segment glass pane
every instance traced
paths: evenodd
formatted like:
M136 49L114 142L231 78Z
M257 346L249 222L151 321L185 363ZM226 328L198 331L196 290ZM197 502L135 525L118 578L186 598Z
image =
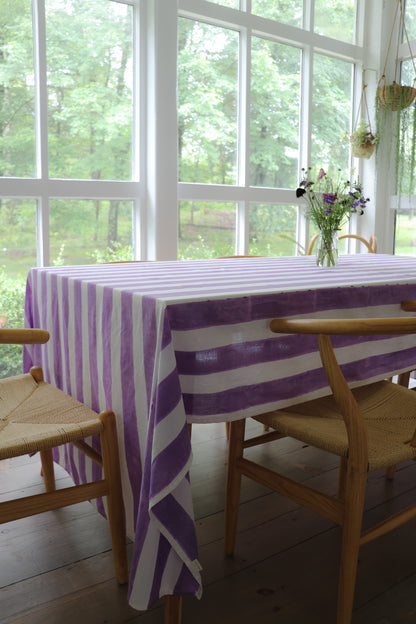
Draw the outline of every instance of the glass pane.
M179 207L178 259L183 260L210 258L235 254L236 212L236 207L234 203L194 202L181 201Z
M51 264L56 265L65 265L88 264L113 260L123 260L132 259L132 202L124 201L62 200L52 200L50 204L50 232Z
M314 60L312 129L312 167L318 170L321 166L326 170L333 171L339 169L349 174L349 144L344 137L345 133L349 132L351 112L351 95L353 71L353 64L322 55L315 55Z
M37 264L36 253L36 200L31 200L2 199L0 207L2 226L0 230L0 327L17 328L23 327L24 321L24 304L26 281L28 270ZM22 369L22 347L17 345L2 345L0 356L0 378L21 373Z
M302 27L303 0L292 0L291 2L287 2L287 0L279 0L272 2L269 0L252 0L252 13L253 13L262 17L273 19L277 21L298 27Z
M356 0L315 0L315 32L338 40L350 42L354 42L355 32L356 6Z
M398 255L416 255L416 215L414 210L398 210L396 213L395 236L395 244L394 253Z
M178 47L178 133L179 181L226 184L236 184L237 136L238 47L238 34L233 31L185 19L179 19Z
M56 178L131 179L132 170L132 7L107 0L89 0L85 3L74 0L46 0L49 139L49 175Z
M250 184L254 186L263 186L283 188L295 188L297 181L299 133L300 71L300 50L292 47L253 37L252 46L251 108L250 115Z
M34 177L36 173L35 154L35 123L34 78L32 35L32 12L30 0L1 0L0 5L0 176L9 177Z
M298 211L296 206L284 206L265 204L252 204L249 209L249 254L253 255L268 256L289 256L297 254L297 250L301 252L305 250L298 247L296 240L297 226L297 215Z

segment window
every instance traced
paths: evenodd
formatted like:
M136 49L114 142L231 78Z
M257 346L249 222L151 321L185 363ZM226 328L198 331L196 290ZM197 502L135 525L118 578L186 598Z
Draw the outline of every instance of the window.
M96 254L105 250L131 253L136 244L133 238L133 210L137 210L138 184L135 180L133 135L135 126L133 98L135 77L135 64L133 54L135 4L104 0L32 0L21 0L16 3L0 3L0 194L10 197L0 208L4 216L15 223L26 222L30 213L31 225L15 228L9 244L3 246L2 263L7 273L15 273L17 248L26 250L17 263L23 275L35 264L93 262ZM128 206L128 236L124 223L126 208L120 205Z
M295 191L302 167L341 169L348 175L351 164L348 136L352 125L355 77L360 73L363 48L357 42L357 3L353 0L294 2L287 3L256 0L245 2L222 1L205 3L182 0L179 4L178 48L178 75L179 233L180 254L186 248L186 258L225 255L224 249L234 243L228 254L284 255L304 252L309 233L302 204L296 205ZM224 209L228 214L227 228L236 227L234 239L224 240ZM190 245L185 242L192 232L197 236ZM234 219L230 218L230 209L235 211Z
M123 2L108 0L20 0L0 3L0 219L0 327L22 327L26 276L30 267L38 265L91 263L116 258L129 259L137 252L139 193L136 157L138 140L137 107L134 98L138 60L133 54L138 0ZM10 346L2 350L0 377L21 370L21 348Z

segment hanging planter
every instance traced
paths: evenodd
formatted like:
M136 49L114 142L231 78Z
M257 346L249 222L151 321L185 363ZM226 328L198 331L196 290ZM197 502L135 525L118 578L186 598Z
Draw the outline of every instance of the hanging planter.
M387 85L385 74L381 77L377 91L377 97L380 105L384 108L393 111L402 110L410 106L413 102L416 96L416 89L413 87L399 84L394 81L391 85Z
M360 102L357 113L357 118L354 127L353 132L350 137L351 153L353 157L369 159L374 152L376 140L372 131L365 90L367 86L364 81L364 70L363 72L363 81Z

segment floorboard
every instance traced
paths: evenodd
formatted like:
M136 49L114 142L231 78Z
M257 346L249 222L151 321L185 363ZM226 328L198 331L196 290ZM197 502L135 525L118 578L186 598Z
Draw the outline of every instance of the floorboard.
M253 483L243 480L237 541L234 558L225 558L223 552L224 503L227 444L224 424L194 426L192 431L193 465L191 475L204 591L201 601L185 596L183 610L183 624L249 624L253 622L287 624L333 624L335 620L338 562L341 531L330 522ZM163 624L163 600L148 612L137 612L127 604L127 590L115 582L107 523L88 502L0 526L0 624ZM416 566L414 552L416 520L361 548L353 624L416 624ZM248 451L255 459L276 466L287 475L306 481L332 495L337 489L337 459L289 439ZM410 462L399 467L393 480L387 481L382 472L370 474L364 525L375 522L387 514L409 504L416 496L416 463ZM37 457L0 461L0 500L42 491L39 461ZM56 467L58 487L65 487L70 479L62 468ZM259 433L259 424L252 422L249 427L253 433Z

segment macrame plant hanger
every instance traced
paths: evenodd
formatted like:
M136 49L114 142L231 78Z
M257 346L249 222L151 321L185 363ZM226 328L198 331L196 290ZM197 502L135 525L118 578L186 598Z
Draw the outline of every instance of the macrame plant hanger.
M405 23L403 9L403 0L397 0L397 4L388 46L382 75L379 81L377 91L377 97L381 106L394 111L403 109L407 107L412 103L416 96L416 90L414 86L416 79L416 67ZM413 85L411 86L402 85L396 81L400 71L400 67L398 55L401 31L405 34L406 40L409 50L414 72ZM386 85L386 70L391 46L399 9L400 9L400 22L397 29L397 40L394 79L391 85Z
M373 134L366 95L365 70L363 70L361 95L352 134L350 138L351 148L351 152L354 157L361 158L369 158L375 150L375 138ZM362 137L361 143L357 141L357 136Z

